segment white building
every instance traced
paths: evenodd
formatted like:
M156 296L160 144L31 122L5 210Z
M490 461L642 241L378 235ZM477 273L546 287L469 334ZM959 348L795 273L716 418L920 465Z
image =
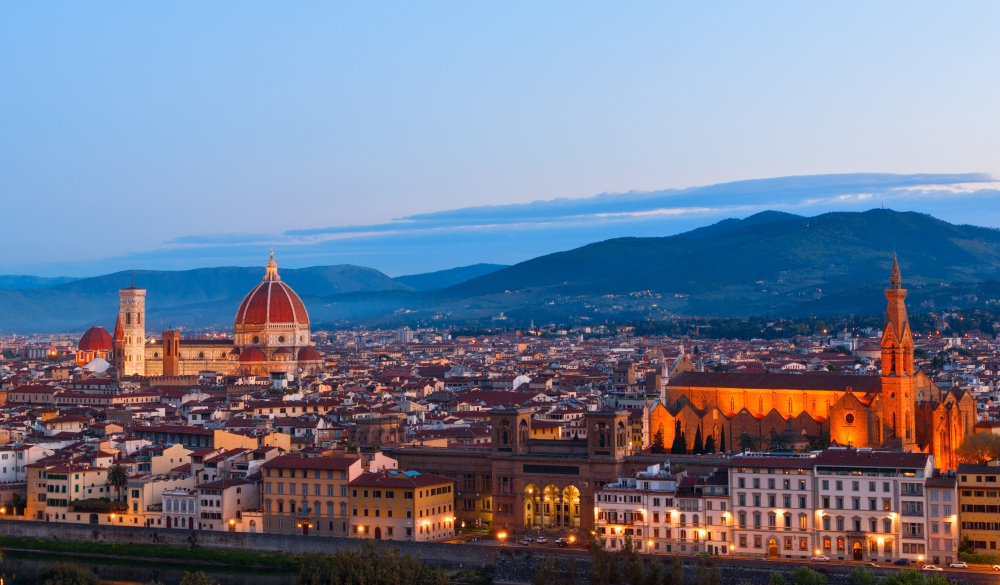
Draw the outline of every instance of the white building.
M765 557L804 558L821 555L840 560L891 561L902 557L921 563L927 558L927 491L925 484L936 486L943 478L934 475L934 458L928 454L857 449L833 448L820 453L803 455L756 454L734 457L730 472L730 489L735 520L734 554ZM934 487L935 492L943 499L944 487Z

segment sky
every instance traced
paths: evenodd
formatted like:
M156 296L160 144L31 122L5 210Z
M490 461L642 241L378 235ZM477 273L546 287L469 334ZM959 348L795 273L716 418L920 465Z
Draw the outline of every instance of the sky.
M609 237L666 235L769 208L809 214L880 206L931 213L950 221L999 227L1000 127L1000 47L995 34L999 2L674 2L480 2L286 3L222 2L3 3L0 12L0 201L4 245L0 273L81 276L115 270L263 264L271 247L283 266L354 263L399 275L481 262L511 263Z

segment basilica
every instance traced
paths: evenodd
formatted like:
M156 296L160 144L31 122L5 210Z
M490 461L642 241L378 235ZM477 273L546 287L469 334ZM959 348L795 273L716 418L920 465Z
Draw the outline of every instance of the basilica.
M954 452L966 434L973 434L977 411L973 397L962 390L942 389L914 365L914 343L905 305L906 289L902 288L898 263L894 257L888 290L885 328L881 340L881 376L855 376L818 372L796 374L699 372L689 360L681 360L668 379L661 402L650 413L650 436L662 431L666 446L671 445L678 430L685 435L690 450L699 427L704 437L712 436L723 451L740 451L745 443L754 443L756 448L803 447L829 442L845 446L891 448L932 454L939 469L956 469L958 464Z
M204 371L267 376L281 374L290 378L315 372L321 369L324 359L311 343L309 319L304 303L289 285L281 281L272 251L262 281L249 292L239 305L235 318L233 339L182 339L179 330L162 331L160 340L145 334L145 290L132 286L119 291L119 312L113 337L97 326L86 333L81 340L78 360L111 356L120 376L157 376L172 377L195 376Z

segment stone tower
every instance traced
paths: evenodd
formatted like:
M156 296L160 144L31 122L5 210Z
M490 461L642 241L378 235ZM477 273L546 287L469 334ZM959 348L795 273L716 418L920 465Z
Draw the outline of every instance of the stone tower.
M518 408L516 409L498 409L491 412L492 440L492 449L494 454L522 455L528 452L528 442L531 432L531 418L532 410L528 408Z
M880 420L876 424L876 435L871 443L881 443L887 446L902 447L906 449L917 449L914 423L916 400L916 380L914 368L914 343L905 305L907 290L901 287L901 277L897 259L894 255L889 288L884 291L887 301L887 312L885 328L881 341L881 366L882 374Z
M168 377L179 376L181 372L179 363L180 351L180 332L176 330L164 330L162 334L163 345L162 349L163 355L163 376Z
M122 367L119 371L120 376L145 375L145 364L144 360L145 346L145 302L146 290L133 286L119 290L120 304L118 320L121 327L121 340L122 354L120 360Z

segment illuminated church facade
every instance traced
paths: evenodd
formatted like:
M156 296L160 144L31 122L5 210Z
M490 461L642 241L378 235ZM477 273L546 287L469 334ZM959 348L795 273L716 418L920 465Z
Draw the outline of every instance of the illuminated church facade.
M974 398L963 390L939 388L926 374L914 367L914 343L905 305L906 289L902 288L898 262L894 256L889 288L885 290L887 305L885 330L881 339L881 376L857 376L817 372L799 374L698 372L688 360L682 361L667 383L662 402L650 412L650 436L662 431L665 445L671 446L678 428L683 433L691 450L699 426L704 437L714 436L716 444L726 451L740 451L748 436L762 448L801 448L826 438L834 444L862 447L891 448L932 454L940 469L957 469L954 452L966 434L973 433L977 418Z

